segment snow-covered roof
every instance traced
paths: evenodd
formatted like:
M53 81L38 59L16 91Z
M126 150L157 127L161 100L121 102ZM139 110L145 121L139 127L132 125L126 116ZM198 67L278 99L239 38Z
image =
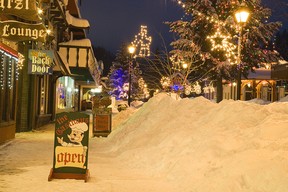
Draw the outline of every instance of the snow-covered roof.
M82 39L80 40L73 40L66 42L62 42L57 45L73 46L88 47L92 47L92 45L90 39Z
M253 79L264 80L271 79L271 69L267 69L262 68L258 69L255 69L255 72L251 72L248 74L248 78L246 79Z
M89 28L90 26L89 21L85 19L73 17L69 12L70 11L66 11L66 19L68 24L74 27L81 28Z
M288 64L288 61L284 60L279 60L279 64Z

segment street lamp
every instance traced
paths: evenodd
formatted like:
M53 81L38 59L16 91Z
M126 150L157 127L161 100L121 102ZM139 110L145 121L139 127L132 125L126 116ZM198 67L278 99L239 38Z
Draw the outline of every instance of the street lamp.
M128 73L129 71L129 81L128 96L128 106L130 106L131 100L131 94L132 80L131 75L132 77L133 61L133 55L135 51L135 47L132 45L131 44L128 48L129 54L130 52L129 68Z
M240 67L241 61L241 48L242 34L242 30L243 26L247 21L250 14L248 9L246 5L243 2L240 6L240 7L235 13L235 17L240 29L239 28L238 46L238 52L237 57L238 55L237 61L238 65L239 65L237 81L237 100L240 100L241 92L241 65Z

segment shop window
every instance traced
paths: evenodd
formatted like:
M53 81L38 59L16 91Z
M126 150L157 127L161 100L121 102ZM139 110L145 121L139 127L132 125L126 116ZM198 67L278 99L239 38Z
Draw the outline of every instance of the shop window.
M74 106L75 93L76 91L74 87L74 79L66 76L64 77L60 77L57 81L56 87L57 87L56 93L56 97L57 109L66 109L73 108Z
M16 80L18 79L17 58L16 58L5 52L1 50L0 51L0 91L1 89L0 96L0 122L6 122L15 120L16 100Z

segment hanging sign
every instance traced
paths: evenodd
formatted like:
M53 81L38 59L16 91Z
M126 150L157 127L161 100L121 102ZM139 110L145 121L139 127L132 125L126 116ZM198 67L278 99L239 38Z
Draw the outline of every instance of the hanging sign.
M49 50L34 50L30 49L28 55L29 60L28 61L28 74L50 75L52 75L53 71L53 65L52 67L54 55L53 51Z
M37 8L36 5L36 0L0 0L0 14L11 15L13 15L25 20L32 21L40 21L40 17L39 19Z
M30 24L16 21L12 21L10 20L8 21L4 21L0 22L0 37L10 40L15 41L24 41L31 40L45 42L46 33L46 29L44 25L40 23L41 24Z
M84 113L76 112L64 112L56 115L55 129L54 144L54 150L53 167L50 172L48 179L50 182L53 178L60 179L82 179L86 182L89 176L89 172L87 168L88 162L88 150L89 128L89 115Z

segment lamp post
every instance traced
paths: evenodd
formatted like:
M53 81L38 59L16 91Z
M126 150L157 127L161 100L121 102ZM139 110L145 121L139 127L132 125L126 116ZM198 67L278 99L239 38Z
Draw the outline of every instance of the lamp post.
M129 68L128 72L129 74L129 81L128 96L128 106L130 106L131 100L131 95L132 81L132 77L133 61L133 55L135 51L135 47L131 45L128 48L129 54L130 52Z
M240 29L239 30L238 44L238 48L237 52L238 52L237 56L238 56L237 60L238 60L237 62L239 66L238 72L237 75L237 100L240 100L241 94L241 65L240 67L241 61L241 48L242 34L242 30L243 26L247 21L250 14L248 9L246 5L243 2L240 6L240 7L235 13L235 17Z

